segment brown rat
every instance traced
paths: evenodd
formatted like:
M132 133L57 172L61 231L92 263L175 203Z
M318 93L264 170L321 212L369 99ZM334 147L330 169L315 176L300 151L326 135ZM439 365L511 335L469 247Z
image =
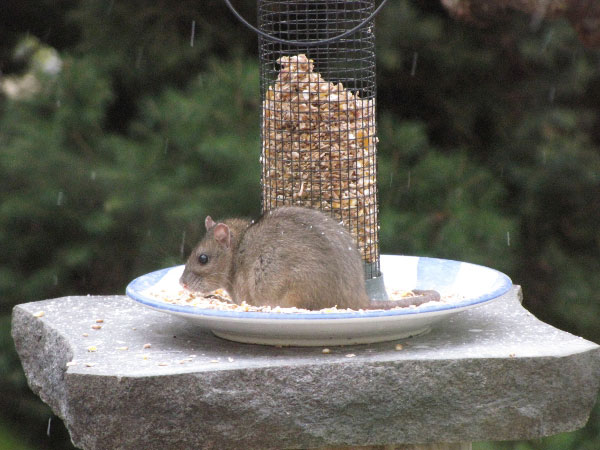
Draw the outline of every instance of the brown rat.
M235 303L245 302L257 306L266 305L317 310L329 307L360 309L385 309L439 300L439 294L434 291L413 291L421 295L397 301L371 301L367 295L361 258L348 231L333 219L317 210L297 207L281 207L265 213L257 222L240 219L229 219L216 224L209 215L205 220L206 234L190 255L180 280L181 284L193 291L207 292L220 288L227 290Z

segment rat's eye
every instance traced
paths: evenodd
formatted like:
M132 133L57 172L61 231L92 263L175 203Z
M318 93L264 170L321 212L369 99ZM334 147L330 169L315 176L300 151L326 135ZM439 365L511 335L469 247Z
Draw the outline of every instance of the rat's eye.
M205 254L200 254L198 257L198 262L203 265L207 263L209 259L209 257Z

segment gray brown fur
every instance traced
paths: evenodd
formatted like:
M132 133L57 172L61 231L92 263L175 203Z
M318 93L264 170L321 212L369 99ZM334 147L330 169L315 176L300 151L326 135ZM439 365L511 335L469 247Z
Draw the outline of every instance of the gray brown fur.
M317 210L295 207L281 207L266 213L255 223L240 219L229 219L217 224L208 216L206 220L207 233L188 258L180 283L194 291L207 292L220 288L226 289L236 304L245 300L248 304L257 306L264 305L301 308L315 310L331 307L358 309L386 309L400 305L396 302L371 302L366 294L363 268L359 253L350 234L335 220ZM208 262L201 265L197 258L202 254L208 255ZM224 229L229 233L227 243L223 237ZM429 297L413 304L434 299Z

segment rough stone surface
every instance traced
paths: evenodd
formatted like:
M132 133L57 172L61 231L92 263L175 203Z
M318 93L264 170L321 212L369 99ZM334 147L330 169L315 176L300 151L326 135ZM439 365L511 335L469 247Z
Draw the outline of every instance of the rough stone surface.
M327 355L321 348L280 348L239 344L221 340L180 318L149 310L122 296L68 297L18 305L13 312L13 337L31 388L64 420L75 445L83 449L300 448L351 445L399 444L536 438L583 427L596 399L600 381L600 346L542 323L521 306L519 287L497 301L453 316L425 335L395 342L347 347L332 347Z

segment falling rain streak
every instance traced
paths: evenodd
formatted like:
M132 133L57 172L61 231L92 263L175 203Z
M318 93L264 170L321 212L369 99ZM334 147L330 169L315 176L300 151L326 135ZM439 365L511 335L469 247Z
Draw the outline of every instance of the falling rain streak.
M180 254L182 259L184 259L185 255L185 247L186 235L186 231L184 230L182 234L182 239L180 247Z
M48 438L50 436L51 424L52 417L49 417L47 428L47 434Z
M511 245L510 240L510 233L508 230L506 233L507 246L510 246Z
M411 172L409 169L408 173L407 182L407 190L410 190L411 182Z
M552 32L550 31L545 35L544 42L543 40L541 51L544 52L546 51L552 39Z
M195 34L195 20L193 20L192 23L191 31L190 46L192 47L194 46Z
M64 195L63 191L59 191L57 199L57 206L62 206L64 202Z
M143 52L143 47L140 47L137 52L137 54L135 64L135 68L138 69L140 68L142 60Z
M418 59L418 52L415 51L413 54L411 72L411 76L415 76Z
M164 154L167 154L168 150L169 142L169 138L167 138L165 139L164 150Z

